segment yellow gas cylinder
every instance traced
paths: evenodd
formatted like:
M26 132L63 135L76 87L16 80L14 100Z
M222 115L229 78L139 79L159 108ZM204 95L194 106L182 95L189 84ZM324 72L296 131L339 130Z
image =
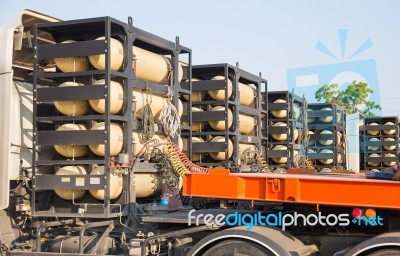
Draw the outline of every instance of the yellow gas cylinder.
M272 134L272 136L275 140L282 141L287 140L288 133L283 133L281 134ZM294 129L293 136L293 141L295 141L297 140L299 135L299 131L296 129ZM277 122L272 125L273 126L283 126L281 127L287 126L287 124L283 122ZM289 129L288 132L290 131Z
M378 162L368 162L369 167L370 166L375 166L373 167L379 166L380 163ZM379 154L374 153L372 154L371 154L367 157L380 157L380 155Z
M205 156L205 154L203 153L192 153L192 161L194 162L198 162L203 160ZM192 143L202 143L205 141L202 138L198 137L192 137ZM187 151L186 153L185 151L185 155L188 157Z
M252 116L247 115L243 114L239 114L239 130L241 134L249 134L253 132L255 132L256 123L256 119Z
M329 158L331 159L319 159L319 161L323 164L328 165L333 163L333 158ZM333 151L329 149L323 149L318 153L326 153L333 154Z
M109 171L111 171L110 176L110 199L112 200L118 198L122 192L123 188L123 179L122 174L113 175L112 170ZM89 190L90 194L95 198L99 200L104 200L105 196L105 190L99 189L95 190ZM95 168L94 168L90 174L91 175L104 175L105 171L105 170L104 166L99 166Z
M309 148L307 153L309 154L312 153L310 154L316 153L315 150L311 149L310 150Z
M122 68L124 56L124 51L123 46L121 42L113 38L111 38L110 49L110 64L111 70L116 71L117 71ZM101 54L99 55L93 55L89 56L89 60L90 62L96 69L101 70L105 70L105 58L106 60L105 54ZM101 40L105 41L105 37L104 36L96 39L97 40Z
M315 121L315 117L308 117L307 119L307 123L313 123ZM309 112L315 111L312 109L307 109L307 112L309 116Z
M287 117L287 110L273 110L275 111L271 111L271 113L274 117L279 118L283 118ZM273 103L287 103L286 100L280 99L276 99L278 100L273 101Z
M297 140L299 137L299 130L298 129L294 129L293 141L297 141Z
M192 91L192 102L200 102L204 100L205 96L205 91ZM185 94L183 96L185 100L189 101L189 95ZM194 78L192 78L192 82L200 81L200 79Z
M245 152L247 152L246 155L247 156L251 159L254 159L256 155L257 149L256 145L252 144L239 143L239 157L242 157Z
M385 162L383 163L387 166L394 166L396 163L396 161L392 161L390 162ZM391 157L396 158L396 155L391 153L387 153L382 156L387 157Z
M169 84L169 80L171 75L170 70L172 70L171 60L163 56L146 50L135 46L133 48L133 53L135 56L135 68L136 66L135 74L138 79L156 83L163 84ZM183 77L183 69L181 63L178 66L178 81L180 82Z
M118 82L110 80L110 94L109 98L110 102L110 113L113 114L117 114L122 110L123 106L123 89L122 85ZM105 99L94 99L89 101L90 106L97 112L100 113L105 113L105 107L106 109L105 103ZM93 84L97 85L100 85L104 86L106 80L102 79L97 81Z
M67 200L72 200L72 199L76 200L82 198L85 194L86 191L82 189L82 190L61 189L54 189L55 193L61 198ZM84 167L82 166L65 166L61 168L56 172L56 175L86 175L87 173ZM82 184L82 188L84 188L84 184ZM69 179L68 182L70 182Z
M239 96L239 100L240 104L246 106L250 106L253 104L256 97L256 93L254 89L250 86L246 84L239 82L238 85Z
M206 122L192 122L192 131L203 131L206 125ZM192 112L202 112L203 110L201 109L196 107L192 107ZM188 126L189 125L188 122L183 122L182 123L184 126Z
M56 64L57 68L61 70L63 72L78 72L85 71L89 69L89 62L86 56L79 56L77 57L68 57L54 58L54 63ZM76 41L71 40L67 40L62 42L63 43L73 43Z
M287 140L287 135L289 134L285 133L281 133L283 134L272 134L272 136L275 140L282 141ZM271 125L277 127L278 126L282 127L287 126L287 124L283 122L277 122Z
M179 98L178 100L178 113L179 117L182 117L183 113L183 104L181 100Z
M135 185L135 190L136 198L146 198L151 197L160 196L162 192L163 182L163 178L160 173L156 173L152 172L144 173L140 172L142 173L134 173ZM181 189L183 184L183 180L180 176L179 181L179 189Z
M390 129L392 130L383 130L384 133L388 135L392 135L395 134L396 130L394 129ZM396 125L392 122L385 122L384 125Z
M155 144L156 146L157 144L157 149L163 151L164 146L170 143L167 137L163 134L155 133L152 139L154 142L146 144L146 142L142 143L141 140L142 133L137 131L132 132L133 145L133 153L136 157L140 151L147 149L142 149L146 146L149 149L153 149ZM181 137L179 137L178 140L178 146L182 151L183 149L183 141Z
M272 158L272 160L276 163L280 164L284 164L287 163L287 157L279 157L275 158ZM277 145L271 149L274 150L280 151L282 150L287 151L287 147L283 145Z
M110 123L110 156L117 156L121 151L123 147L123 131L122 127L118 124L114 123ZM90 150L95 154L99 156L105 156L105 144L99 144L97 145L89 145ZM94 125L91 130L105 130L105 122L101 122Z
M135 183L136 189L135 187L136 197L139 198L144 198L161 195L162 191L163 178L162 177L159 173L135 173L134 175Z
M332 114L329 114L325 116L319 118L320 121L324 123L331 123L333 121L333 117ZM326 108L322 108L319 110L324 111L332 111L332 109L328 107L324 107Z
M396 149L396 145L390 145L388 146L384 146L384 149L388 151L394 151ZM384 141L395 141L395 139L393 138L385 138Z
M226 155L225 152L209 152L210 155L214 160L221 161L225 160ZM228 158L230 158L233 154L233 145L231 140L229 138L228 143ZM225 137L221 136L216 136L209 141L212 142L225 142Z
M301 108L297 105L294 105L293 110L293 116L295 120L298 120L299 119L301 114L300 109Z
M377 130L368 130L367 133L371 135L375 136L379 134L379 131ZM374 123L370 123L366 125L368 126L378 126L378 123L372 122Z
M84 100L72 100L68 101L55 101L54 104L57 110L61 113L68 116L79 116L87 113L89 109L89 106L88 101ZM58 86L61 87L78 86L82 86L82 84L68 81L70 82L65 82Z
M328 139L326 140L320 140L319 142L323 145L328 146L333 144L333 139ZM319 133L321 134L333 134L332 131L328 130L324 130Z
M73 157L82 157L88 153L88 149L87 145L54 145L55 150L61 155L68 158ZM64 124L57 128L57 131L82 131L87 130L86 126L81 124L66 123L68 124Z
M379 150L380 148L380 146L368 146L368 150L375 151ZM377 138L371 138L367 141L381 141Z
M155 121L159 121L160 117L160 113L161 111L167 104L166 98L160 95L155 94L147 93L144 91L136 89L134 89L133 92L133 96L135 97L135 101L134 108L136 112L136 116L138 119L142 119L142 114L143 108L146 103L149 103L150 107L151 110Z
M219 120L217 121L210 121L208 122L211 127L215 130L225 130L225 120ZM232 125L233 121L232 111L229 109L227 110L228 114L228 127L229 129ZM212 107L211 111L226 111L225 107L223 106L217 106L213 108Z
M216 100L225 100L225 90L221 89L222 90L213 90L208 92L209 96ZM232 94L232 82L229 78L228 81L227 87L228 93L228 99ZM225 77L223 76L216 76L211 79L212 80L225 80Z

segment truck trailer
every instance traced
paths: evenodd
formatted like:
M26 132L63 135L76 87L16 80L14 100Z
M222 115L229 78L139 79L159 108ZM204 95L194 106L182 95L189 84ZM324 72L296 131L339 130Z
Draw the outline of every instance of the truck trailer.
M108 17L101 17L66 21L30 10L25 10L14 19L0 26L0 117L2 121L0 128L0 255L164 255L185 256L238 255L375 255L400 255L399 184L394 173L353 172L344 170L329 173L317 172L305 166L292 167L285 173L272 172L266 163L268 126L267 81L260 75L253 75L234 65L223 64L199 66L192 70L192 50L180 44L179 38L169 41L135 27L131 16L124 22ZM196 131L205 139L213 138L200 146L192 141L194 121L204 121L208 119L222 126L221 130ZM201 85L222 98L194 104L204 91ZM255 128L241 133L239 115L250 116ZM204 154L215 153L208 164L193 164L194 153ZM244 91L254 94L245 107L239 94ZM199 114L194 114L193 106L205 106ZM232 138L232 153L226 138ZM243 145L252 145L239 153ZM231 118L227 107L233 108ZM228 125L233 117L232 127Z

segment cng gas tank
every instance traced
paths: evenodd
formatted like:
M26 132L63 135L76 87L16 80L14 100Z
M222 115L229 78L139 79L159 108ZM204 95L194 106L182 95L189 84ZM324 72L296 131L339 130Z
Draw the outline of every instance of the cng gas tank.
M110 176L110 199L112 200L118 198L122 192L123 186L123 179L122 174L120 174L114 175L111 171ZM96 190L89 190L90 194L94 197L99 200L104 200L105 198L105 190L98 189ZM99 166L95 168L94 168L90 174L91 175L100 175L100 176L104 175L105 171L105 170L104 166Z
M63 72L79 72L88 70L90 66L88 58L85 56L78 56L76 57L68 57L54 58L54 63L56 64L57 68L61 70ZM73 43L77 41L72 40L67 40L62 42L63 43Z
M135 56L135 66L136 68L135 73L137 78L143 80L156 83L163 84L169 84L170 76L173 74L169 71L173 69L172 68L171 60L163 56L146 50L135 46L133 48L133 52ZM178 63L178 81L180 82L183 77L183 71L182 64Z
M68 158L73 157L82 157L87 154L89 150L87 145L54 145L55 150L61 155ZM83 131L87 130L86 126L81 124L79 124L67 123L60 126L56 131Z
M115 123L110 123L110 156L117 156L121 151L123 147L123 130L121 126L119 124ZM97 145L89 145L90 150L95 154L99 156L105 156L105 144L99 144ZM94 125L91 130L105 130L105 122L101 122Z
M84 196L86 192L84 189L80 190L62 189L54 189L55 193L61 198L67 200L72 200L72 199L76 200L80 199ZM86 175L87 173L84 167L82 166L64 166L57 171L55 175Z
M123 46L121 42L113 38L111 38L110 47L110 66L111 70L116 71L120 70L122 68L124 57L124 51ZM94 66L96 69L101 70L105 70L105 62L106 58L104 53L99 55L93 55L89 56L89 60L93 67ZM100 37L95 40L105 40L104 36Z
M79 116L87 113L89 109L89 106L88 101L84 100L70 100L66 101L55 101L54 104L57 110L61 113L68 116ZM59 87L82 86L84 86L82 84L69 81L62 83Z
M123 107L123 101L124 97L123 92L123 85L118 82L110 80L110 93L109 97L110 105L110 114L115 114L120 113ZM105 113L106 111L106 105L105 107L106 100L104 99L93 99L88 101L90 105L96 112L101 113ZM102 79L97 81L93 84L98 85L104 85L106 80Z

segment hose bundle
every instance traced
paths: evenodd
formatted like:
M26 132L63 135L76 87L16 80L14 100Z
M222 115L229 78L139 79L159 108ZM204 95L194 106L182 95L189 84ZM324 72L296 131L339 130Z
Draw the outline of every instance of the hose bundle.
M164 147L164 153L171 164L173 168L179 175L183 177L185 174L189 172L189 171L183 164L179 157L179 155L177 155L172 146L170 144Z
M306 169L316 169L314 168L314 164L313 162L310 158L306 158L305 161Z
M267 173L271 173L271 169L270 171L269 166L264 156L260 153L258 153L256 159L257 164L261 167L262 172Z
M173 149L177 155L178 155L180 160L183 164L190 172L197 173L207 173L211 170L208 168L199 166L195 164L187 158L185 154L182 152L181 151L177 145L172 145Z
M189 172L196 173L208 173L210 169L196 165L187 158L181 151L177 145L170 144L164 147L164 153L167 157L174 169L182 176Z
M170 162L164 155L158 154L154 159L156 163L154 166L157 170L159 170L164 180L166 188L166 193L173 196L178 197L179 197L180 191L179 186L180 174L176 172L176 171L172 166Z

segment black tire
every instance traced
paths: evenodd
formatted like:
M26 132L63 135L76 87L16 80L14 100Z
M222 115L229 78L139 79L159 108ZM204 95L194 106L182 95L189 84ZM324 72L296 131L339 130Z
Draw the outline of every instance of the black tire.
M274 255L265 251L266 249L256 244L249 242L238 240L226 240L213 246L204 252L203 256L269 256Z
M365 256L399 256L400 254L400 249L398 248L387 248L385 249L379 249L373 252L366 253Z

